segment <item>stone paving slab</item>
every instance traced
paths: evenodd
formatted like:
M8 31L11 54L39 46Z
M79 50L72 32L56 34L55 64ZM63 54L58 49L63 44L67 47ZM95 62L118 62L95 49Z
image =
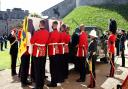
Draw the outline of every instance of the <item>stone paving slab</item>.
M34 86L31 86L23 88L21 86L19 78L16 76L13 77L12 78L11 73L10 69L5 69L7 70L0 71L0 89L30 89ZM70 72L69 78L63 83L62 84L58 84L58 87L54 88L48 88L45 84L44 89L88 89L87 86L89 83L89 76L91 75L87 75L86 77L86 81L83 83L77 83L76 80L77 79L79 78L79 74L72 70ZM108 89L106 88L101 87L106 84L110 85L116 87L114 82L114 84L113 84L109 82L111 80L105 76L109 74L110 64L105 64L97 62L96 67L96 87L93 89ZM115 74L115 78L112 78L111 81L113 81L118 80L116 81L122 82L127 75L128 73L128 59L126 59L126 68L124 68L120 67L121 60L120 57L118 61L117 59L116 69L117 69ZM46 82L46 85L50 80L49 65L49 61L47 59L46 70L46 75L48 75L49 77ZM70 69L72 69L75 66L71 64L70 65ZM18 72L18 67L17 70Z

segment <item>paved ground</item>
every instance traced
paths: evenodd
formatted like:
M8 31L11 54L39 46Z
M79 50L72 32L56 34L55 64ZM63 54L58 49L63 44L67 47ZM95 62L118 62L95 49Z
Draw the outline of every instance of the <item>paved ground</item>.
M96 75L97 73L96 82L97 82L96 87L95 89L112 89L112 87L115 87L117 83L119 83L123 81L127 75L128 73L128 59L126 60L126 64L127 64L125 68L120 67L121 60L119 57L116 63L116 67L117 67L116 69L115 78L108 78L105 76L109 74L110 65L108 64L103 64L98 62L96 65ZM27 87L23 88L21 87L20 82L17 76L11 77L10 73L10 69L5 69L7 70L0 71L0 89L31 89L32 86ZM79 74L75 72L72 70L71 69L69 77L64 83L60 84L58 84L58 87L54 88L49 88L45 85L44 89L87 89L87 85L89 84L89 75L87 75L86 82L82 83L78 83L74 81L79 78ZM46 68L47 74L45 74L49 76L49 77L46 82L47 84L50 79L49 69L48 64L49 66L49 61L47 61L47 70ZM70 65L70 69L73 68L73 65Z
M120 66L121 62L121 58L116 57L115 59L116 61L116 67L115 78L108 78L105 76L109 74L110 64L105 64L97 62L96 67L96 88L93 89L117 89L112 87L116 87L117 84L122 83L122 82L126 77L128 73L128 56L126 59L126 66L125 68L121 67ZM11 77L10 73L10 69L5 69L7 70L0 71L0 89L31 89L32 86L27 86L29 87L22 88L19 80L17 76ZM58 84L58 87L54 88L48 88L45 84L44 89L87 89L87 85L89 84L89 75L85 76L88 78L86 78L86 82L82 83L77 83L76 80L77 79L79 78L79 74L75 72L72 70L71 69L69 76L69 77L64 83L60 84ZM49 77L46 81L46 85L50 80L49 67L48 64L49 66L49 61L47 61L46 73ZM73 67L73 65L70 65L70 69L74 68ZM125 51L128 52L128 50ZM18 72L18 67L17 70Z

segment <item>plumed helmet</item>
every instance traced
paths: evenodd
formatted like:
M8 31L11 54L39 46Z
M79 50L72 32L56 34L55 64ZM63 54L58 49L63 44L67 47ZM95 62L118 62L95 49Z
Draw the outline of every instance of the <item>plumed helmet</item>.
M109 31L111 31L114 35L116 32L117 28L117 24L115 20L114 19L110 19L109 26Z

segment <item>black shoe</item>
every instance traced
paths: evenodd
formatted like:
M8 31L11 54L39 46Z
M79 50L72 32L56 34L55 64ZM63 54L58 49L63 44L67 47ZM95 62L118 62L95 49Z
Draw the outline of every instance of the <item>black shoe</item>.
M91 84L86 87L90 88L94 88L95 86L96 85L91 85Z
M45 79L49 77L47 76L45 76Z
M46 85L49 87L57 87L57 84L55 83L51 83Z
M13 73L10 75L14 76L18 74L17 73Z
M125 65L120 66L123 67L125 67Z
M85 80L83 79L77 79L76 82L85 82Z
M21 83L21 87L27 87L27 84L25 84Z
M31 85L33 83L29 81L28 81L24 84Z
M64 81L65 80L62 80L58 81L58 83L63 83Z

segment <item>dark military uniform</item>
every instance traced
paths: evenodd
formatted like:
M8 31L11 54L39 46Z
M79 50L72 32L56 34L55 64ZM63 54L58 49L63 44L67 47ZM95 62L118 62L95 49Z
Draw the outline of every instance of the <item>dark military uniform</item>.
M16 75L16 64L17 60L18 48L18 40L17 42L16 37L11 34L10 34L8 38L8 39L10 42L11 48L10 48L11 62L11 68L12 76L15 75Z
M88 59L90 62L90 64L89 65L92 65L92 69L91 66L90 67L91 72L90 75L90 85L88 87L92 88L95 87L95 81L96 83L95 78L96 78L95 69L95 65L97 57L96 55L97 47L97 43L96 38L92 38L94 39L90 42L89 46L89 50L87 51L89 51L89 55Z
M115 42L116 50L117 50L116 55L119 56L120 48L120 34L117 34L116 43Z
M125 67L125 53L124 55L125 45L126 38L125 34L122 34L120 40L120 49L122 60L122 67Z
M0 36L0 50L3 51L3 44L4 40L3 36Z
M4 41L4 47L7 48L7 35L5 34L3 35Z

